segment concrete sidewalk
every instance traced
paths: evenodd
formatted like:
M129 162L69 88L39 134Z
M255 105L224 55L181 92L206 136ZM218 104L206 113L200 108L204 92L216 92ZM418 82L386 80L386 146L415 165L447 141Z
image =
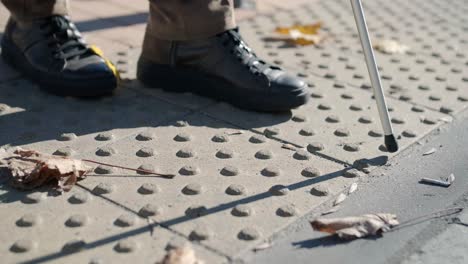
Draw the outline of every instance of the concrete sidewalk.
M56 155L68 156L135 168L144 168L177 175L173 180L162 179L104 166L96 166L93 173L70 192L60 196L46 188L30 192L19 192L8 186L6 179L0 177L1 241L0 254L7 263L128 263L156 263L173 245L190 244L206 263L246 262L253 263L280 262L307 262L312 258L332 263L345 260L355 263L375 263L434 260L438 258L412 256L422 245L412 245L402 258L395 258L403 248L395 245L386 251L388 245L412 241L429 222L412 229L401 238L393 233L386 239L336 245L336 240L299 253L293 246L298 241L316 238L322 235L309 230L307 220L329 209L336 196L346 191L352 183L368 183L367 188L361 188L347 200L337 214L365 213L379 209L409 217L449 206L466 191L466 178L457 179L457 185L444 190L428 188L420 191L416 174L411 178L399 178L398 173L420 162L421 144L437 147L438 141L451 146L440 153L455 155L452 163L437 154L424 160L429 166L420 168L420 174L438 176L429 164L457 168L457 177L466 175L466 165L455 163L465 157L463 149L450 141L452 131L463 141L466 130L466 108L468 104L468 53L467 0L455 0L448 4L433 0L363 1L373 39L393 39L411 48L404 54L377 54L392 119L402 149L393 155L385 150L379 119L348 0L278 1L258 1L258 11L238 10L240 30L256 53L307 80L311 87L312 99L309 104L288 113L266 114L243 111L228 105L189 94L173 94L145 87L135 80L135 64L139 54L147 15L147 1L90 0L72 2L72 16L89 41L101 47L116 64L123 78L120 90L115 96L93 100L62 98L46 94L0 60L0 146L20 146ZM323 23L322 31L328 38L320 45L299 47L273 39L275 27L319 22ZM347 259L345 254L365 244L367 258ZM274 241L275 247L253 254L252 249L266 241ZM441 198L436 204L423 194L431 190ZM2 6L0 10L0 27L4 25L8 15ZM367 205L368 199L385 190L386 195ZM392 177L384 180L379 176L387 167ZM407 198L390 199L406 189ZM424 250L435 250L437 243L428 242ZM442 236L446 226L437 222L440 232Z

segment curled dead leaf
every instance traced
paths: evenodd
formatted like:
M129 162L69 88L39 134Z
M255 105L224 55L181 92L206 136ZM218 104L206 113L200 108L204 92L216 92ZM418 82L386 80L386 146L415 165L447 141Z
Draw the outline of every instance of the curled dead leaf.
M54 156L45 154L31 150L26 150L18 148L11 154L2 153L2 159L0 164L6 168L11 178L11 183L13 187L27 190L36 188L55 180L56 187L60 192L65 191L69 191L77 181L86 178L86 173L92 168L85 164L80 160L73 159L65 157Z
M182 247L181 247L170 249L163 259L159 264L203 264L204 262L198 259L197 258L193 249L188 246L184 246Z
M318 218L310 222L314 230L338 235L339 238L346 240L350 240L378 234L388 231L393 227L399 224L396 215L392 214L380 213L378 214L368 214L354 217L334 218Z

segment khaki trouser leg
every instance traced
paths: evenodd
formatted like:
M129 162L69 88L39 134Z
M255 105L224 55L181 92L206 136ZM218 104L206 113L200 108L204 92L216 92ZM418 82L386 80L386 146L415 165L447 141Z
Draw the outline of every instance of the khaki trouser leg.
M150 0L150 17L146 34L149 34L159 39L168 40L189 40L206 38L236 27L235 21L233 4L233 0Z
M165 64L171 63L170 53L173 41L180 41L202 39L211 37L217 34L236 27L233 4L233 0L150 0L150 16L145 34L141 56L156 63Z
M0 0L9 10L13 18L18 21L26 21L37 18L46 17L52 15L68 15L68 0Z

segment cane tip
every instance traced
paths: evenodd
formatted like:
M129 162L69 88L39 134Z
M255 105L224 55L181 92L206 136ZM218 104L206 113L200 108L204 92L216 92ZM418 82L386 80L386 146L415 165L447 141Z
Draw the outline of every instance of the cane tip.
M392 153L397 152L399 148L398 145L398 143L396 139L393 134L389 135L385 135L385 146L387 150L388 151Z

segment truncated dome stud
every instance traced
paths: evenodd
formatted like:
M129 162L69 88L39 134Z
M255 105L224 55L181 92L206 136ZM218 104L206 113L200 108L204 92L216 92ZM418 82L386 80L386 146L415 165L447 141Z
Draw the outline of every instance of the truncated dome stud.
M372 47L361 1L362 0L351 0L351 3L362 46L371 82L373 88L379 114L385 136L385 140L384 141L387 151L392 152L398 151L398 144L394 135L392 125L390 121L389 115L382 86L381 81L376 62Z

